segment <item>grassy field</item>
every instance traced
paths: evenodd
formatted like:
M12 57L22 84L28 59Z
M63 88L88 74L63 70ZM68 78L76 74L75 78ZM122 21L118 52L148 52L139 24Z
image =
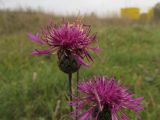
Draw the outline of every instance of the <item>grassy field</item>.
M33 32L33 33L45 25L52 19L56 21L60 20L60 16L56 16L46 15L42 13L36 13L29 11L25 13L19 12L0 11L0 120L69 120L69 108L67 104L67 99L68 85L67 76L58 69L56 56L50 56L52 57L45 56L35 57L31 56L32 49L36 47L27 37L27 32ZM145 110L141 112L142 120L158 120L160 117L160 95L159 97L160 89L160 25L155 23L134 23L117 20L98 19L94 16L84 16L84 22L92 24L93 31L98 32L98 38L100 46L102 49L101 53L97 56L94 55L95 61L91 67L87 69L81 67L80 74L81 79L94 75L103 75L114 76L138 96L144 96L143 105L144 103ZM55 113L55 107L60 105L59 111ZM132 120L137 120L132 114Z

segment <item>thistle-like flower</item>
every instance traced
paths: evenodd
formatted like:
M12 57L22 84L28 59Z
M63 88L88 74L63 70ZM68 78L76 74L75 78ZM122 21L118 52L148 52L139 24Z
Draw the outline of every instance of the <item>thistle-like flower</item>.
M44 45L48 47L48 49L44 50L35 49L33 52L34 55L48 54L57 53L59 61L59 66L62 71L66 73L71 73L75 72L79 69L80 65L84 65L86 66L90 65L88 64L83 60L86 59L90 62L91 61L93 61L93 59L89 53L89 51L97 52L99 48L98 47L94 48L91 47L91 44L96 41L96 34L90 34L91 28L90 30L90 26L82 24L81 22L67 23L63 22L63 24L57 26L55 25L51 25L47 26L47 28L42 30L42 32L35 35L34 35L31 33L28 34L31 40L42 45Z
M79 118L79 120L129 120L129 117L125 114L126 109L130 110L136 113L137 116L139 116L138 114L140 110L143 110L143 106L141 103L141 102L143 99L143 97L135 98L133 98L133 94L132 94L124 87L118 84L118 83L114 78L102 77L95 77L88 80L86 81L88 82L83 82L78 85L79 89L79 93L80 93L84 96L80 97L75 97L73 101L71 102L71 106L76 106L78 109L74 112L73 113L73 117L77 111L78 113L83 112L78 116ZM86 109L86 111L84 110L82 109Z

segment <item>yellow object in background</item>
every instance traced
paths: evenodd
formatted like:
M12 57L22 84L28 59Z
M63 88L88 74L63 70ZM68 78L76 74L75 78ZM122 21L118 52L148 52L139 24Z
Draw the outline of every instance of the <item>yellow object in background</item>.
M121 16L124 18L136 20L139 20L141 15L140 14L140 9L135 7L136 8L132 7L134 8L122 8L121 11Z

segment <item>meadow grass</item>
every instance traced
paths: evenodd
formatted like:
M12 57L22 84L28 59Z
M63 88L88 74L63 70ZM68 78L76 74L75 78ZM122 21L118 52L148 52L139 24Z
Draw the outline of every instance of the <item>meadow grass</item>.
M61 72L57 66L57 59L55 55L51 56L42 56L36 57L31 55L32 48L39 47L30 41L27 36L27 33L31 31L33 33L48 23L50 19L60 20L60 16L54 16L33 12L20 12L0 11L0 87L0 120L69 120L69 106L67 105L68 97L67 98L68 90L68 84L67 75ZM159 97L160 89L160 25L153 23L128 23L116 21L108 21L104 19L99 19L93 16L84 18L86 23L90 23L93 27L93 31L97 32L97 37L102 50L99 55L93 55L95 60L90 68L86 68L82 67L80 71L80 76L81 80L94 75L101 75L114 76L122 83L138 96L144 96L143 102L145 109L141 113L142 120L158 120L160 116L160 95ZM130 114L132 120L137 120L131 112ZM57 113L55 113L56 106L60 106Z

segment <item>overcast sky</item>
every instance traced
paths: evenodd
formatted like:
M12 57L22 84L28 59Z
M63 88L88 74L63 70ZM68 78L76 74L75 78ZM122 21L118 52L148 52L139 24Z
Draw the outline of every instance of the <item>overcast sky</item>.
M23 8L27 8L29 7L33 9L39 9L44 10L47 12L54 12L58 14L77 14L80 12L81 14L85 13L89 13L94 12L100 15L109 15L112 13L120 14L119 13L119 11L121 7L136 7L134 6L141 8L141 11L144 12L146 11L153 6L158 2L160 2L160 0L0 0L0 8L7 8L14 9L19 7Z

